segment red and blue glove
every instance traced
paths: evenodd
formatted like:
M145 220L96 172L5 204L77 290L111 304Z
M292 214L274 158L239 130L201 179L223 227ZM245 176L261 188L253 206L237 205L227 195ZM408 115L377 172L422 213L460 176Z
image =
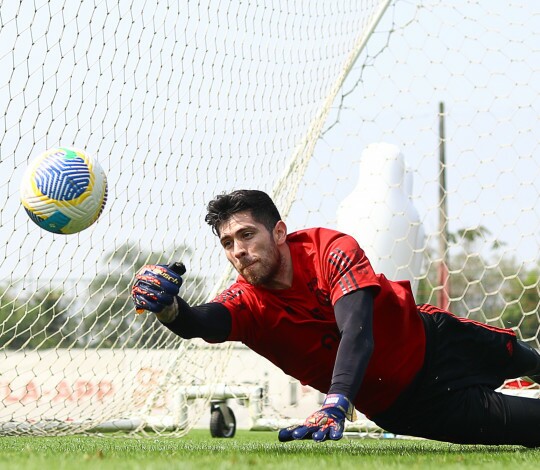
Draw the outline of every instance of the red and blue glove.
M313 439L314 441L321 442L327 439L334 440L342 439L344 430L346 418L352 421L355 419L355 412L354 407L345 395L338 394L328 394L321 409L309 416L302 425L292 426L280 430L278 437L281 442L304 439Z
M177 296L183 281L181 276L186 272L185 266L181 263L175 263L171 265L145 265L138 271L135 277L135 282L132 288L132 297L137 313L141 314L147 311L158 313L162 312L165 308L173 304L175 296Z

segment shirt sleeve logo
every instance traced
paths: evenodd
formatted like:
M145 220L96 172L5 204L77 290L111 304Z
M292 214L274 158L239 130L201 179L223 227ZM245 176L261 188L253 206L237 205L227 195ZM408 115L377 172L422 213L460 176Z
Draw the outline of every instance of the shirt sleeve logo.
M349 255L342 250L336 248L335 250L330 253L328 261L338 273L339 277L337 281L343 293L346 294L359 289L359 285L354 274L354 270L351 269L355 264ZM353 255L358 254L353 252Z

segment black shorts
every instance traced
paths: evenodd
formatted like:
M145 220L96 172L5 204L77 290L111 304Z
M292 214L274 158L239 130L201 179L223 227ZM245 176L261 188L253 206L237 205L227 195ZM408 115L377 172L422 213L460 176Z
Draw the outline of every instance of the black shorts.
M510 330L491 327L481 323L459 317L430 305L421 305L417 307L426 328L426 359L422 370L407 389L389 409L372 418L383 429L397 434L415 436L455 443L472 444L516 444L534 447L540 445L540 400L530 398L509 396L495 391L506 379L520 377L524 371L523 366L514 360L514 349L519 346L514 333Z

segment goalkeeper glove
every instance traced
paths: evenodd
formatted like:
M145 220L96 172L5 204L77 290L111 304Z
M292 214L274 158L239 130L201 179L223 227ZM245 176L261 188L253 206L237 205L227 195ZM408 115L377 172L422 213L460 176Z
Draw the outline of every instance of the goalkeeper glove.
M309 416L303 424L299 426L292 426L280 430L278 437L281 442L285 442L293 440L306 439L312 438L314 441L321 442L328 438L332 440L338 440L342 438L346 418L352 421L355 419L355 411L353 405L346 396L339 394L328 394L321 409Z
M175 311L166 316L172 320L176 315L177 307L174 299L178 294L183 281L181 277L186 271L185 266L181 263L174 263L171 265L145 265L138 271L135 277L135 282L132 288L132 297L137 313L141 314L146 311L150 311L158 314L163 313L164 309L171 307Z

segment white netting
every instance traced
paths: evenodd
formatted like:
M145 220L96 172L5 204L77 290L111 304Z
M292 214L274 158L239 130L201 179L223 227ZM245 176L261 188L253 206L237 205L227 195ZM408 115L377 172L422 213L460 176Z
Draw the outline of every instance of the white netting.
M337 226L340 203L357 189L361 153L376 141L397 145L414 180L411 192L401 196L415 207L413 224L387 249L408 245L410 259L421 253L421 269L411 273L421 301L437 302L439 264L446 259L451 310L499 326L513 326L532 346L539 347L539 283L538 252L540 172L538 136L540 116L540 6L533 2L452 1L337 1L213 2L183 2L32 1L4 2L0 5L1 129L0 185L5 202L0 211L0 232L4 243L0 258L1 433L57 433L86 431L114 421L116 426L183 433L207 411L209 397L187 402L181 392L190 386L217 388L222 379L229 385L248 380L237 372L250 361L228 362L230 348L177 339L149 317L135 316L128 293L136 268L148 261L184 260L189 268L184 297L194 303L207 298L227 273L226 262L203 219L206 202L221 191L250 186L273 192L292 230L312 225ZM30 222L18 201L18 184L30 157L58 144L83 148L98 157L108 176L110 197L100 221L79 235L60 236L41 231ZM439 103L445 103L446 224L440 228ZM267 418L302 417L305 409L275 390L266 400ZM403 208L379 199L375 207L358 214L376 226L380 213L403 217ZM383 266L388 253L379 253L358 233L359 241L369 249L375 265ZM363 209L369 196L361 189L354 198ZM254 385L266 381L255 367L250 377ZM374 230L388 240L388 228L383 225ZM409 235L421 225L420 236L411 243ZM388 276L402 275L403 261ZM389 179L387 196L396 188ZM409 188L407 177L398 185Z
M387 2L280 2L258 6L251 2L106 2L41 1L3 2L0 8L0 66L2 70L2 188L5 202L0 213L4 246L0 262L1 272L2 407L0 432L77 432L112 422L144 429L187 431L207 406L208 398L190 404L188 423L185 404L177 395L182 385L214 386L227 362L227 347L210 347L199 342L184 342L157 325L151 316L135 316L128 292L135 270L144 263L184 259L189 269L184 295L190 303L205 299L226 270L213 237L203 221L205 203L220 191L249 186L271 191L297 146L317 138L311 124L318 116L320 121L348 66ZM20 179L29 159L48 148L59 145L79 147L98 157L109 178L109 202L99 222L75 236L54 236L35 227L26 216L18 200Z

